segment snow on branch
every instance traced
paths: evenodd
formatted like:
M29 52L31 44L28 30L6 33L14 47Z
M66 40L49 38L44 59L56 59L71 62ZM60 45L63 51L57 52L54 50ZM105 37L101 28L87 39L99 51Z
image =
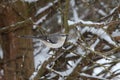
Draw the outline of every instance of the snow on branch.
M95 51L89 47L87 47L83 45L82 45L84 48L92 52L93 53L94 53L106 59L111 59L111 58L100 52L96 51Z
M120 6L116 6L118 7L113 8L110 13L110 14L100 19L99 21L103 21L103 20L107 19L117 13L118 10L119 12Z
M40 14L48 9L53 6L53 3L51 2L49 3L45 6L39 9L36 14L35 16L39 15ZM54 4L58 2L58 0L55 0L54 3Z
M29 2L30 3L38 1L39 0L24 0L25 2Z
M100 29L96 29L93 27L86 27L82 29L81 33L83 34L85 32L90 32L96 35L102 39L106 40L106 41L116 47L118 46L112 39L106 31L101 28Z
M33 27L34 29L37 28L37 24L38 25L44 21L44 19L45 21L48 15L47 13L46 15L45 15L39 19L39 20L34 23Z
M85 77L98 79L105 80L110 80L102 77L96 76L95 76L83 73L80 73L81 76L85 76Z
M104 22L96 22L88 21L80 20L76 22L68 20L68 23L70 27L75 26L82 26L80 27L85 26L93 27L100 28L105 28L103 27L108 26L109 28L109 25L113 25L118 24L120 23L120 21L116 21Z
M109 27L111 25L119 24L120 22L120 21L115 21L105 22L107 23L103 22L96 22L88 21L80 20L77 22L72 21L68 20L69 27L70 26L80 26L80 27L84 26L85 27L81 30L81 34L83 34L85 32L90 32L96 35L102 39L106 40L106 41L116 47L118 46L112 39L110 35L103 29L105 29Z

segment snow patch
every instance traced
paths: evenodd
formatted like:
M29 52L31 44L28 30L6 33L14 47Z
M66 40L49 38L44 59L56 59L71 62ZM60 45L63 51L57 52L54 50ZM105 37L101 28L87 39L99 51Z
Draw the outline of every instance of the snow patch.
M117 47L117 45L106 32L102 29L101 28L97 29L93 27L86 27L82 29L81 34L85 33L86 32L90 32L97 35L98 36L102 39L106 40L107 42Z
M25 2L29 2L30 3L38 1L39 0L24 0Z
M45 7L40 8L37 12L35 16L36 16L43 12L52 6L53 6L53 3L52 2L48 3ZM58 0L55 0L54 3L58 2Z
M3 52L0 44L0 58L3 59Z

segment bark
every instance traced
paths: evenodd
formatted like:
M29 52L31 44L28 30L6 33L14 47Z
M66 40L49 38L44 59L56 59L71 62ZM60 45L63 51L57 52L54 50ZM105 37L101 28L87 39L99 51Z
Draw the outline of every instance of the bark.
M33 53L32 40L28 40L19 38L16 36L21 35L33 34L32 33L32 26L31 22L29 22L25 24L16 25L15 27L8 27L11 25L28 18L30 14L27 10L29 8L27 4L23 3L22 2L18 0L16 3L12 4L5 4L4 7L0 7L2 8L2 11L0 15L1 20L0 24L1 28L5 28L3 27L7 26L7 29L3 31L1 31L2 45L4 55L3 66L4 72L4 76L5 80L28 80L34 69ZM18 27L19 25L19 28L15 28Z

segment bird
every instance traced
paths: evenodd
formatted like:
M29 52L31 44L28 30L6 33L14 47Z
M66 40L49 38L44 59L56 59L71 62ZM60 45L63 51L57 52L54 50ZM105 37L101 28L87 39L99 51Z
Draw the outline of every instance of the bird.
M34 36L30 35L18 36L18 37L22 38L35 39L39 39L42 43L51 48L59 48L63 46L68 35L67 34L63 34L53 33L54 34L42 35L38 35Z

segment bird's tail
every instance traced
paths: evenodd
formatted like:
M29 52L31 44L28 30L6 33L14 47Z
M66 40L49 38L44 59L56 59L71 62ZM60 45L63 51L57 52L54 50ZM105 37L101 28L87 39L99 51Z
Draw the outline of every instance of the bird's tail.
M46 36L36 36L28 35L24 35L22 36L18 36L16 37L21 38L34 39L46 39Z
M26 35L22 36L16 36L19 38L23 38L34 39L38 39L38 37L29 35Z

